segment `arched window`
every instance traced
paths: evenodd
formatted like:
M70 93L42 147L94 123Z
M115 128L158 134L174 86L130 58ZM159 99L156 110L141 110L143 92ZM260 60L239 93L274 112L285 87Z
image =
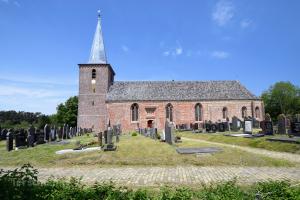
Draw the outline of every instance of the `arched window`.
M222 111L223 120L224 118L225 120L228 116L228 111L227 107L224 107Z
M138 109L138 104L134 103L133 105L132 103L131 110L131 121L138 121L138 113L139 115L138 111L139 107Z
M92 72L92 79L96 79L96 69L93 69Z
M195 121L202 121L202 105L199 103L198 102L195 106Z
M256 118L260 118L260 110L258 106L255 108L255 116Z
M242 118L248 117L247 116L247 108L245 106L241 108L243 109L241 110L242 114Z
M166 109L166 118L170 120L172 123L173 119L173 108L172 104L168 103L170 104L167 104Z

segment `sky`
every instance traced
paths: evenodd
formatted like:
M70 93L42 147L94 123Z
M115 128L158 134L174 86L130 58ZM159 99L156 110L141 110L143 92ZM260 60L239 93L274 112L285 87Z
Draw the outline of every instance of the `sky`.
M78 94L78 63L87 63L97 22L97 10L101 9L103 34L107 58L116 73L115 80L216 80L238 80L253 93L258 96L276 82L281 81L289 81L299 86L300 82L300 0L294 0L187 0L58 0L0 0L0 110L10 110L36 112L51 114L55 113L57 105Z

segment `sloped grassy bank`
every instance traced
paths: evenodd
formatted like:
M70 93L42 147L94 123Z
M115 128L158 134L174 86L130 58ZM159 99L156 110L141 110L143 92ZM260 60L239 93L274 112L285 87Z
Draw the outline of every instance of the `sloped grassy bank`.
M0 200L13 199L75 199L81 199L79 200L91 199L128 200L126 199L136 200L153 199L157 200L204 199L222 199L227 200L242 199L246 200L261 199L300 199L300 185L292 185L286 181L271 181L258 183L250 186L244 187L237 185L235 180L211 185L203 185L198 188L178 187L164 186L158 189L148 188L131 189L129 188L116 186L112 183L95 183L92 185L85 185L80 180L72 178L69 180L49 180L45 182L40 182L37 177L38 171L29 165L27 164L20 168L12 171L0 171Z

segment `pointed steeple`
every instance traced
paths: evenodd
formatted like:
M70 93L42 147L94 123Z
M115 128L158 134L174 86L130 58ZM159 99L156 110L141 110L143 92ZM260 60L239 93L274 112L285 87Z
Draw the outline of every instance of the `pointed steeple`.
M107 64L106 56L105 51L103 39L101 27L101 21L100 10L98 10L98 21L96 29L92 46L88 63L93 64Z

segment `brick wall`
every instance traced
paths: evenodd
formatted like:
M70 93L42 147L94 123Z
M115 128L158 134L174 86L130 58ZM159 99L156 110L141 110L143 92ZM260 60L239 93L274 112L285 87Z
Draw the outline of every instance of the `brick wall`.
M257 120L261 120L263 113L262 102L258 100L257 101L245 100L233 100L229 101L217 101L183 102L178 101L172 102L162 102L164 101L158 102L147 101L137 102L111 102L107 103L108 114L111 124L121 123L123 131L128 131L136 129L138 127L143 128L147 127L147 121L152 119L158 129L163 129L166 117L165 107L169 103L171 103L173 107L173 121L177 124L186 124L195 123L195 106L197 103L201 103L203 110L203 118L202 122L205 120L210 120L214 122L218 120L222 120L223 116L222 111L225 106L228 110L228 117L231 119L234 115L242 119L242 114L241 110L244 105L247 109L247 116L252 116L252 107L259 107L260 112L260 116ZM131 121L131 106L133 103L137 103L139 107L139 117L138 121L134 122ZM154 113L150 114L146 112L146 108L150 108L155 109Z

